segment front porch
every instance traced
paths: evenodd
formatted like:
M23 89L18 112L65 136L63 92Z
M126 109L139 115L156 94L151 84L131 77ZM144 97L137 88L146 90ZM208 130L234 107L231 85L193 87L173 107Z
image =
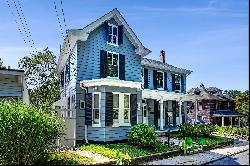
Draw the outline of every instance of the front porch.
M192 101L192 96L181 93L168 92L164 91L154 90L143 90L142 95L142 100L143 98L142 105L142 122L146 124L153 125L155 125L156 129L156 132L164 131L167 132L169 128L171 130L169 131L174 131L178 130L177 126L182 124L186 122L187 120L187 103L188 101Z

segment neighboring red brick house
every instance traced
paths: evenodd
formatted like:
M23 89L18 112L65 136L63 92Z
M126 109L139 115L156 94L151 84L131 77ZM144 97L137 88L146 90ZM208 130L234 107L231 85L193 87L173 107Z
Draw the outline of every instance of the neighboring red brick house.
M239 125L238 120L236 120L240 115L240 113L236 112L235 109L234 103L234 99L228 96L223 95L222 90L218 89L219 88L213 87L205 88L203 84L201 84L200 87L190 89L187 93L193 95L197 95L197 99L195 105L194 103L193 109L190 109L187 113L189 119L195 119L195 116L197 116L197 120L201 122L222 125ZM195 115L195 110L197 110L197 115Z

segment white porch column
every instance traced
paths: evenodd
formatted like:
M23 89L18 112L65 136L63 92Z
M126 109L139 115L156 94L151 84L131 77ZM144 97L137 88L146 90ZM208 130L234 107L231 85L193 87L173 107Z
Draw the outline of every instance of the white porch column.
M160 130L163 130L163 100L161 97L160 104Z
M224 117L222 117L222 126L224 126Z
M182 106L181 108L182 103L183 102L179 101L179 125L183 124L182 123L182 117L181 110Z
M233 126L233 118L231 117L230 116L231 126Z

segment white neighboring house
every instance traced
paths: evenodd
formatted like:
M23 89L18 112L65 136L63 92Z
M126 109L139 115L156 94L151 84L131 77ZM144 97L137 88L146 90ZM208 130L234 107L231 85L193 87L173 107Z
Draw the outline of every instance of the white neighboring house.
M29 103L29 97L26 82L25 84L24 72L23 70L9 69L2 69L1 67L0 72L0 99L7 98L7 99L11 98L18 99L19 96L25 103Z

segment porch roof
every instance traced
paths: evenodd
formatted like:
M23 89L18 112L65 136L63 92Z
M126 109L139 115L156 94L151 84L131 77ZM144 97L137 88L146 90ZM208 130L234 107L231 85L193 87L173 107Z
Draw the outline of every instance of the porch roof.
M217 117L229 117L236 116L240 116L242 115L238 112L230 110L214 110L216 111L212 111L211 114L212 116Z
M197 98L196 96L189 94L180 93L170 92L155 90L144 89L142 92L142 98L145 99L149 99L160 100L162 99L164 101L168 100L185 101L192 101L194 102Z
M117 80L105 78L101 78L103 79L98 79L86 80L80 81L80 85L82 88L87 87L104 86L112 86L121 87L134 88L141 89L143 83L141 82L137 82L121 80Z

